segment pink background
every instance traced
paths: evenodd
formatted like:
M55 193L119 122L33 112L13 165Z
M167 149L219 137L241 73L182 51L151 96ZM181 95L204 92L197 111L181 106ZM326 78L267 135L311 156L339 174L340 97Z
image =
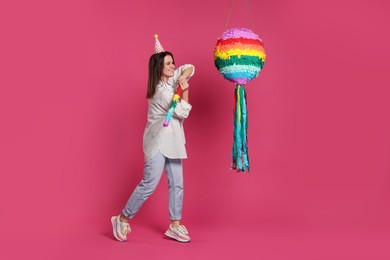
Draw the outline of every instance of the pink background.
M229 170L231 157L233 84L224 80L213 65L213 49L217 39L224 31L231 1L149 1L86 1L1 1L0 6L0 148L0 259L135 259L234 259L389 259L390 225L390 164L389 45L388 25L390 21L387 1L307 1L249 1L254 30L264 41L268 57L261 75L247 85L249 120L249 150L251 169L250 174L238 174ZM189 159L184 161L185 181L184 222L194 238L190 244L179 244L162 237L168 223L166 177L162 178L160 185L132 222L132 232L127 243L116 242L112 239L110 217L120 212L132 191L142 177L143 162L142 139L147 113L146 89L148 60L153 51L155 32L165 48L174 53L177 64L193 63L197 71L191 82L190 101L194 108L185 124ZM252 27L243 1L236 0L228 27Z

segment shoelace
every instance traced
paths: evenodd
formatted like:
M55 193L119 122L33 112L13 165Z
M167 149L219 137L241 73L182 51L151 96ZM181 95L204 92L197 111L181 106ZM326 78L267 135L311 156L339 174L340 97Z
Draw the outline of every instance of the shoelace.
M127 223L123 223L122 221L121 225L122 223L122 234L126 235L127 237L127 235L130 231L130 225Z
M188 235L188 232L184 225L181 225L178 227L179 229L180 230L185 234Z

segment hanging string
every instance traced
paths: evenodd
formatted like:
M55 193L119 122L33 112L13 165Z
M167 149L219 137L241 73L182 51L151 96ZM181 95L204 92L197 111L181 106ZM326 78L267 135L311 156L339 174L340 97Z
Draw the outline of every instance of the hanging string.
M245 0L247 10L250 24L251 25L251 29L254 30L253 21L250 11L248 0ZM228 24L230 20L231 14L235 0L232 0L228 15L227 21L226 22L224 31L226 31L228 26Z
M228 16L225 27L224 31L228 30L227 29L228 23L230 19L231 14L234 3L234 0L232 0L232 1L228 15Z
M250 23L252 31L254 31L253 19L252 18L250 11L248 0L246 0L246 4L249 18Z

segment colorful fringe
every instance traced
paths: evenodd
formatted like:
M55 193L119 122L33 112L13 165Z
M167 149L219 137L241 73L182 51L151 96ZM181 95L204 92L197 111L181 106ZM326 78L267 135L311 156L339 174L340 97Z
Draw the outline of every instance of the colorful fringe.
M265 63L266 56L263 43L257 34L253 33L250 29L242 28L232 28L223 33L222 37L217 40L214 53L214 61L215 65L224 78L236 84L235 97L234 122L234 139L232 159L232 169L244 172L249 168L249 163L247 141L247 132L248 124L246 102L245 91L244 86L254 78L258 76Z
M231 168L240 171L245 172L248 168L248 173L250 169L248 152L247 141L248 119L246 101L246 96L244 87L238 84L235 90L235 98L234 119L234 139L232 157L232 164Z
M176 92L173 97L172 100L170 107L166 116L166 118L163 124L164 127L167 127L169 125L169 121L170 121L173 115L174 109L175 109L178 102L180 98L181 92L182 94L182 89L179 84L179 86L177 88Z

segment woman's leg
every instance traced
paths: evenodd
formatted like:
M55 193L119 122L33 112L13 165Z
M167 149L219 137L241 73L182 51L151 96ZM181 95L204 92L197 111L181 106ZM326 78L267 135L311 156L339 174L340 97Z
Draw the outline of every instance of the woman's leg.
M180 225L180 221L182 217L183 193L183 174L182 163L181 159L172 159L166 158L165 165L165 170L167 174L168 179L169 193L169 211L170 219L175 227L176 226Z
M183 194L183 176L182 163L180 159L170 159L166 158L165 169L168 177L169 193L169 211L171 223L168 229L165 233L165 235L178 241L183 242L189 242L191 239L185 226L180 223L182 216Z
M153 193L157 186L159 182L164 168L165 162L165 158L159 151L153 158L145 162L144 171L144 176L142 181L137 186L128 200L125 207L122 212L124 216L130 219L133 218L138 211L149 196Z

